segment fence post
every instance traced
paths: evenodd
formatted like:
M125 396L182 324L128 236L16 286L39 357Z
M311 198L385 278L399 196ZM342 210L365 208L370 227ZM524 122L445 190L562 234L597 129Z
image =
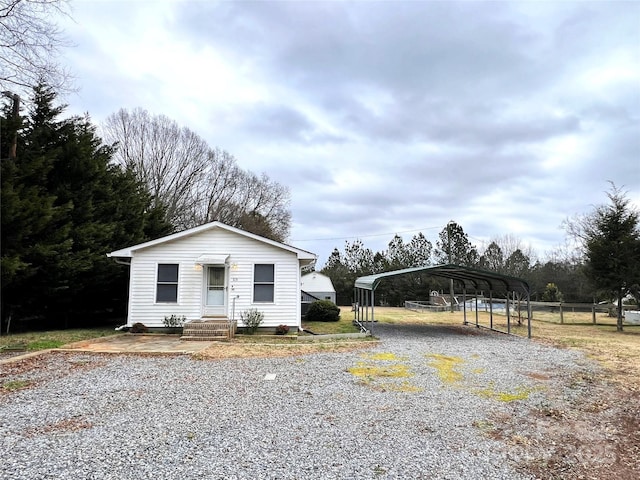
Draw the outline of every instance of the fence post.
M596 323L596 308L595 303L592 307L592 321L595 326Z
M560 319L560 323L562 324L564 323L563 319L563 315L562 302L559 303Z

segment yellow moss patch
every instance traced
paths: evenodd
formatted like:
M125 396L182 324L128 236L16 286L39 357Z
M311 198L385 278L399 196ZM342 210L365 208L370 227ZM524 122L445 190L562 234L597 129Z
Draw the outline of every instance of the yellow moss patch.
M440 354L426 354L425 356L430 359L428 365L435 368L439 377L443 383L450 384L461 382L463 379L463 374L456 369L463 364L464 360L459 357L448 356Z
M356 366L348 369L348 372L359 377L392 377L394 378L409 377L413 376L413 374L407 365L400 364L396 364L381 366L372 365L364 362L358 362Z
M478 390L474 393L484 397L489 398L503 402L510 402L514 401L527 399L531 393L535 390L534 388L524 387L518 387L513 391L499 391L495 390L493 386L488 386L490 387L484 389Z

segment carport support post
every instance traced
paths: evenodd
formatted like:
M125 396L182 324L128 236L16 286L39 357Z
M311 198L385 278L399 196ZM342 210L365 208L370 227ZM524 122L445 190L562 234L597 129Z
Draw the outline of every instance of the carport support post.
M530 299L530 292L527 292L527 303L528 323L528 338L531 338L531 329L532 311Z
M374 298L375 298L374 294L374 290L371 290L371 319L370 334L373 335L373 327L374 319L375 303Z
M489 290L489 297L490 301L489 305L490 319L490 329L493 330L493 311L492 294L492 290Z
M358 288L354 287L353 291L352 304L352 309L354 313L354 321L358 320L357 319L357 310Z
M463 324L466 325L467 325L467 321L466 302L466 287L463 286Z
M369 299L369 294L365 293L368 291L364 290L363 292L364 298L364 323L368 322L369 316L369 307L368 303Z
M479 327L479 322L478 303L478 299L477 288L475 291L475 307L476 327L480 328Z
M507 292L506 306L507 326L507 333L510 333L511 328L510 319L510 292Z

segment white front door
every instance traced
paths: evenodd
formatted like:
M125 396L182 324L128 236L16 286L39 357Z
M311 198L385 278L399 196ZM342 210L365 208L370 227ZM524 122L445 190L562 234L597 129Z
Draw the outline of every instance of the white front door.
M204 297L204 316L226 316L226 299L227 295L226 282L226 267L210 265L206 267L205 275L206 277Z

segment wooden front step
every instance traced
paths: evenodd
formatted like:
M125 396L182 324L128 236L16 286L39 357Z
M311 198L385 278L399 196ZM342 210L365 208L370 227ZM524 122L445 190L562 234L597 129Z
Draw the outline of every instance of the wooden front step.
M223 340L233 338L235 334L237 323L233 321L218 319L215 320L207 319L196 321L192 321L184 324L181 340L189 340L206 341Z

